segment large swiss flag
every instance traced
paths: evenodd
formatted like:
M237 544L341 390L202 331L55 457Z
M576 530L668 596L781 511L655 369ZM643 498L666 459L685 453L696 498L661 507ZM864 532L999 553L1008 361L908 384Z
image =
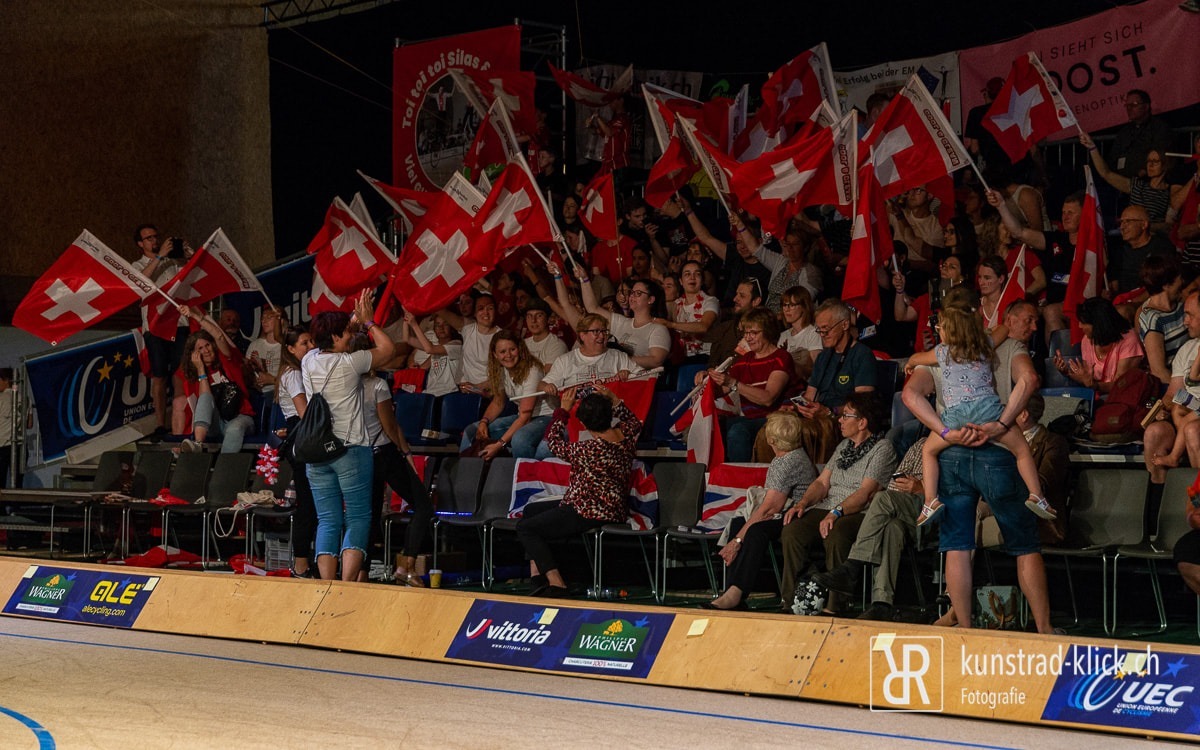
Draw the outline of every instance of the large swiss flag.
M135 270L119 255L85 229L81 234L34 284L14 312L13 325L46 340L53 345L130 305L141 301L157 289L153 283Z
M340 197L335 197L328 210L323 225L306 249L309 254L316 254L316 267L330 290L339 295L352 295L369 286L374 286L393 265L396 260L375 234L374 228L368 226Z
M1014 162L1021 160L1037 142L1067 128L1078 127L1077 121L1070 107L1034 52L1029 52L1014 60L1012 67L1004 85L984 116L983 126L996 137L997 141Z
M197 307L224 294L249 291L263 291L261 284L229 240L219 227L163 289L167 295L178 304ZM174 340L177 331L180 316L177 306L161 298L146 301L148 329L159 338Z

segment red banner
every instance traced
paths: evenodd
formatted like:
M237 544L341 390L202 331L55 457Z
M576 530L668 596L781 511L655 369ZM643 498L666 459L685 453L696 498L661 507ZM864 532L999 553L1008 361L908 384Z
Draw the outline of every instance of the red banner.
M959 52L960 82L964 116L969 109L983 103L982 90L989 79L1006 77L1014 59L1031 51L1036 53L1058 86L1083 129L1093 131L1125 123L1124 95L1133 88L1149 91L1155 112L1164 112L1195 104L1200 98L1200 72L1197 37L1200 32L1200 16L1179 9L1177 0L1149 0L1135 5L1121 6L1078 21L1026 34L1006 42L966 50Z
M520 27L515 25L443 38L396 48L393 59L393 184L398 187L432 192L440 190L450 175L461 167L466 150L471 144L481 119L463 94L456 90L449 68L517 71L520 64Z

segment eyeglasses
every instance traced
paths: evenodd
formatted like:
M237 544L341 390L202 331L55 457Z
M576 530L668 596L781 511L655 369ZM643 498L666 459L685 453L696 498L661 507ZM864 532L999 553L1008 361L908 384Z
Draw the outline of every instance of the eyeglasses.
M821 336L825 336L829 334L835 330L838 325L848 322L844 320L836 323L832 326L828 327L822 327L818 326L814 328L816 333Z
M801 307L800 303L792 302L781 302L781 308L792 308Z
M838 418L843 420L848 419L859 419L864 418L860 415L848 412L843 412Z
M158 239L158 234L150 234L152 235L147 235L140 238L138 242L142 242L154 239Z
M760 329L745 329L740 328L736 330L740 336L752 335L756 335L754 336L762 335L763 331Z
M584 333L606 335L609 333L609 329L605 329L587 329L579 333Z
M629 291L627 296L632 297L645 296L649 296L649 292L643 290L637 289Z

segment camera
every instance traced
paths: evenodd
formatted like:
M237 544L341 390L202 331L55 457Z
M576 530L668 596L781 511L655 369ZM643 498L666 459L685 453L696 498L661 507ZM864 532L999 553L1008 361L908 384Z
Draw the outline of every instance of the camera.
M172 237L168 239L171 244L171 249L168 254L168 257L177 260L185 260L186 258L184 250L184 240L179 237Z

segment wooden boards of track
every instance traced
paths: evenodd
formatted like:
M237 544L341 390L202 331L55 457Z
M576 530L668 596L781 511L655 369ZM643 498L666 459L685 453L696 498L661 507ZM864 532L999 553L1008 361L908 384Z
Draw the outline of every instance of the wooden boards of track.
M0 590L7 614L92 623L69 613L135 604L134 618L108 624L160 632L251 640L680 687L778 696L859 705L875 710L918 711L1196 741L1200 736L1200 647L1077 638L754 613L735 613L599 602L536 599L387 586L67 564L0 557ZM55 597L73 599L60 615L45 614Z

